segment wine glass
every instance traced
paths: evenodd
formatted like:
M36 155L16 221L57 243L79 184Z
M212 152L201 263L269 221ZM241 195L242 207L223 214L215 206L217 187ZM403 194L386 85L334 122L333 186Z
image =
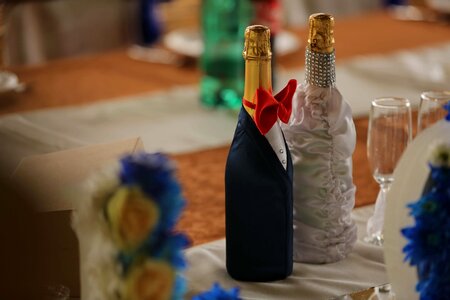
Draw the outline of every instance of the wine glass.
M368 236L363 240L372 244L379 245L383 245L383 233L384 213L386 201L386 196L394 179L393 173L397 163L408 144L412 139L411 105L408 99L396 97L385 97L383 98L378 98L372 101L369 119L368 135L367 140L367 154L370 167L374 178L380 186L380 190L375 203L375 210L373 216L368 220L367 229Z
M448 111L444 107L450 100L450 91L426 91L421 94L421 97L418 114L418 124L417 131L418 133L438 121L442 119L447 115Z

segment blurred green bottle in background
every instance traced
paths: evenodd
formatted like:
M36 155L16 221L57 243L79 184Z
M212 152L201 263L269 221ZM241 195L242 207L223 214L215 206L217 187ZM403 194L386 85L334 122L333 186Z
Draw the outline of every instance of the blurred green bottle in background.
M200 65L203 72L203 76L201 80L200 91L201 102L204 106L218 108L222 108L238 110L241 106L244 84L244 62L242 55L245 28L249 25L253 17L253 8L250 0L202 0L202 31L204 46L204 51L200 61Z

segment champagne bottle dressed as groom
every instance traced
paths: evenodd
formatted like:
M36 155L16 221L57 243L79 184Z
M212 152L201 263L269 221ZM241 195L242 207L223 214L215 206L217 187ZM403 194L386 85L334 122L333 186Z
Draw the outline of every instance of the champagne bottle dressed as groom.
M292 218L293 207L292 188L293 169L290 153L278 122L288 122L291 114L291 101L297 85L296 80L291 80L281 92L272 96L270 32L266 26L254 25L246 28L243 56L245 60L245 80L244 95L236 129L227 160L225 176L226 216L226 264L228 273L235 279L246 281L267 281L283 279L291 274L293 265L292 254L293 229Z
M334 36L334 19L331 15L320 13L309 16L309 36L306 51L306 77L304 83L299 85L293 100L293 113L289 124L281 125L294 161L294 261L312 263L330 263L345 258L351 251L356 241L356 226L351 217L351 212L354 205L355 189L352 179L352 155L356 142L356 135L350 107L345 101L336 87Z

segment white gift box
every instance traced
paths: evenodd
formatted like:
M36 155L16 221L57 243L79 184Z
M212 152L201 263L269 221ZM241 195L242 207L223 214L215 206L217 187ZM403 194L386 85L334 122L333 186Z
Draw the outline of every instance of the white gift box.
M143 144L141 138L132 138L111 143L93 145L46 154L27 157L23 159L13 174L12 179L18 190L24 193L25 199L30 200L33 207L38 213L38 227L41 234L36 248L29 251L38 251L38 260L35 267L43 267L42 278L38 278L44 284L62 284L70 289L71 297L80 297L79 247L76 236L71 226L71 215L75 201L83 199L81 184L92 174L117 161L121 156L143 150Z

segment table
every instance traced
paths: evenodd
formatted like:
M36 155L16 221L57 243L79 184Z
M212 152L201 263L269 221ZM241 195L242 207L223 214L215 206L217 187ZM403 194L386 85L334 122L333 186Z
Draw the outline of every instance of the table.
M201 74L195 67L185 68L178 68L174 66L143 63L129 59L124 48L108 53L56 61L41 66L19 67L9 68L30 86L26 92L19 94L0 95L0 115L8 117L12 114L51 108L75 106L100 102L108 103L111 98L170 89L176 86L197 84ZM224 187L223 178L225 161L229 145L224 146L187 153L171 154L178 164L180 178L188 204L178 228L188 233L194 246L224 238ZM402 49L408 49L428 45L435 45L450 41L450 28L438 24L405 22L392 19L386 12L376 12L349 18L336 19L336 41L338 64L342 64L358 55L387 54ZM366 148L367 116L355 119L358 138L354 158L354 179L357 187L356 202L359 207L374 201L378 188L371 176L365 154ZM304 52L300 49L294 53L281 57L278 61L283 70L302 67ZM306 41L306 28L291 28L290 30L298 36L302 41Z
M0 115L48 108L77 105L103 101L116 97L166 89L176 86L197 83L201 75L198 69L193 66L184 69L169 65L152 64L131 60L126 54L125 48L108 53L55 61L43 65L11 68L29 87L25 93L3 95L0 104ZM188 232L194 245L214 240L224 236L224 193L223 174L228 145L218 148L174 155L179 167L179 175L188 203L187 209L179 225L179 229ZM395 20L389 16L387 12L382 11L349 18L336 19L336 27L335 34L338 64L358 55L388 53L401 49L438 44L450 40L450 27L431 23L407 22ZM357 187L356 202L357 206L368 204L374 201L378 188L371 176L365 154L365 146L367 127L367 117L355 119L357 131L357 147L353 158L354 164L354 179ZM280 67L285 69L302 67L304 60L304 51L302 48L293 53L278 59ZM293 28L289 29L299 37L301 41L306 41L307 28Z

